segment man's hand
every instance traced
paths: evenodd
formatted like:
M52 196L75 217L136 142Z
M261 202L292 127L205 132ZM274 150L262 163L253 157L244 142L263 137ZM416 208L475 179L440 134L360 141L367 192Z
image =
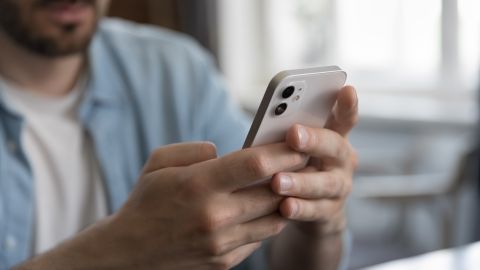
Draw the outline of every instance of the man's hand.
M289 130L286 138L287 144L295 150L311 157L307 167L297 172L275 174L271 184L274 191L279 195L288 196L282 203L280 207L282 215L292 220L316 222L315 226L322 229L323 233L333 233L343 230L344 225L343 210L344 202L351 189L351 182L353 171L356 166L356 154L346 138L349 131L355 123L357 118L357 104L356 97L352 98L352 88L346 87L340 93L335 112L327 124L327 129L312 128L296 125Z
M124 239L124 255L138 269L146 265L158 269L224 269L231 268L243 260L259 247L261 241L279 233L287 222L277 214L277 209L282 197L274 194L268 187L262 186L239 190L255 181L272 175L277 172L302 163L304 156L291 150L284 144L279 144L239 151L222 158L216 158L214 145L207 143L201 144L179 144L161 148L154 153L146 165L141 179L124 207L112 218L111 227L113 233L112 243L118 243L118 239Z
M287 221L278 214L278 208L283 197L273 193L268 185L257 185L244 188L260 179L270 177L276 173L304 163L306 156L281 143L238 151L218 159L214 145L209 143L190 143L170 145L160 148L152 154L144 169L136 186L125 205L116 213L102 222L98 223L46 254L37 257L18 269L204 269L229 269L242 261L260 246L261 241L281 232Z
M346 85L340 92L332 116L327 123L326 129L313 128L297 125L291 128L286 137L287 144L294 150L307 155L311 157L307 167L297 172L282 172L275 175L271 183L272 190L277 194L288 197L280 204L280 211L283 216L293 221L293 228L285 231L288 236L283 235L279 237L279 241L275 241L274 254L274 269L290 269L294 265L303 269L335 269L338 264L342 247L340 237L346 225L344 211L345 201L351 190L353 172L357 164L356 154L347 139L347 135L357 121L358 115L358 101L354 88ZM287 249L299 251L293 253Z

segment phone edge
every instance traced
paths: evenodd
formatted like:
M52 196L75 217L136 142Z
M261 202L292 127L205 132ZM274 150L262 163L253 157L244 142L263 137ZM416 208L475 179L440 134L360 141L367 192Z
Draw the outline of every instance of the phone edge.
M276 89L283 79L289 76L301 75L305 75L317 73L322 73L335 72L340 71L344 73L346 82L347 73L338 66L333 65L331 66L319 67L299 69L289 70L282 71L278 73L273 77L268 85L265 93L259 106L252 123L242 148L243 149L247 148L251 146L255 138L263 119L271 99Z

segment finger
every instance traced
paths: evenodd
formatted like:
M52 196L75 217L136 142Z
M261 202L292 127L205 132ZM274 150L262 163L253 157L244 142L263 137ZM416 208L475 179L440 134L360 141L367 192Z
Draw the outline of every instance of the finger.
M339 211L343 208L343 200L331 200L327 199L323 200L308 200L297 198L291 197L287 197L281 204L279 209L282 216L291 220L304 221L315 221L326 222Z
M231 194L225 194L225 196L229 196L228 204L227 208L232 216L233 223L245 223L273 213L277 212L280 204L284 197L276 194L272 191L268 184L252 187L235 192Z
M265 240L281 233L288 223L288 220L283 217L277 212L267 216L245 223L238 225L236 229L241 237L242 235L241 242L247 243Z
M224 255L215 257L210 264L212 265L207 269L230 269L241 263L243 261L248 257L256 250L261 247L261 242L256 242L254 243L248 244L240 247Z
M263 179L269 178L274 174L281 171L287 171L303 164L306 160L306 156L293 150L284 143L274 144L244 149L218 159L213 160L198 164L193 165L194 170L200 170L206 172L205 181L211 181L214 189L232 192Z
M298 124L293 126L288 130L286 138L287 144L295 150L303 153L314 158L327 159L334 160L342 164L348 160L349 160L353 150L347 140L335 132L327 129L306 127Z
M272 178L271 185L273 191L279 195L296 197L306 199L336 199L345 197L351 192L351 182L349 177L343 176L339 171L333 170L335 171L321 172L310 172L288 173L281 173L277 174Z
M267 184L266 185L251 187L234 193L226 192L214 192L208 195L209 199L206 205L198 209L199 215L197 218L197 224L201 230L209 232L216 232L235 225L251 221L278 212L278 208L284 197L275 194ZM204 190L204 194L209 192Z
M191 143L183 143L166 145L157 149L151 154L149 159L143 169L143 173L147 173L169 167L176 167L185 166L215 158L217 157L215 144L208 142L195 142Z
M338 95L336 103L331 116L328 120L325 127L334 131L338 133L342 136L346 136L353 127L358 121L358 97L355 89L351 86L346 86L341 89Z
M230 252L242 246L252 243L262 241L278 234L283 230L287 223L286 219L282 217L277 213L249 222L230 227L220 232L211 240L210 245L215 255L222 255Z

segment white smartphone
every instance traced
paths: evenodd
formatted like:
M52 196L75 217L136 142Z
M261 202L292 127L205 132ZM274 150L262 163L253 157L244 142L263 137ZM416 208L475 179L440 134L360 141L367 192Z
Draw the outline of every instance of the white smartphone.
M345 84L347 76L346 72L335 66L322 67L283 71L279 73L273 78L268 86L255 117L243 146L245 148L284 141L288 129L295 124L300 124L312 127L324 127L332 111L338 92Z

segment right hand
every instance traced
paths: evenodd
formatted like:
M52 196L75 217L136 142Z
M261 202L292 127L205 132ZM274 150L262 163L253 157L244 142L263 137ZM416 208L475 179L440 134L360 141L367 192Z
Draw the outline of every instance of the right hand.
M102 242L110 245L105 248L112 251L121 266L126 268L145 269L229 269L242 261L260 246L261 241L277 234L285 227L286 221L277 212L282 197L274 194L268 185L259 185L243 188L254 182L302 163L305 158L302 154L295 152L282 143L241 150L217 159L215 145L208 143L188 143L171 145L160 148L152 154L145 167L138 183L125 205L105 223Z

